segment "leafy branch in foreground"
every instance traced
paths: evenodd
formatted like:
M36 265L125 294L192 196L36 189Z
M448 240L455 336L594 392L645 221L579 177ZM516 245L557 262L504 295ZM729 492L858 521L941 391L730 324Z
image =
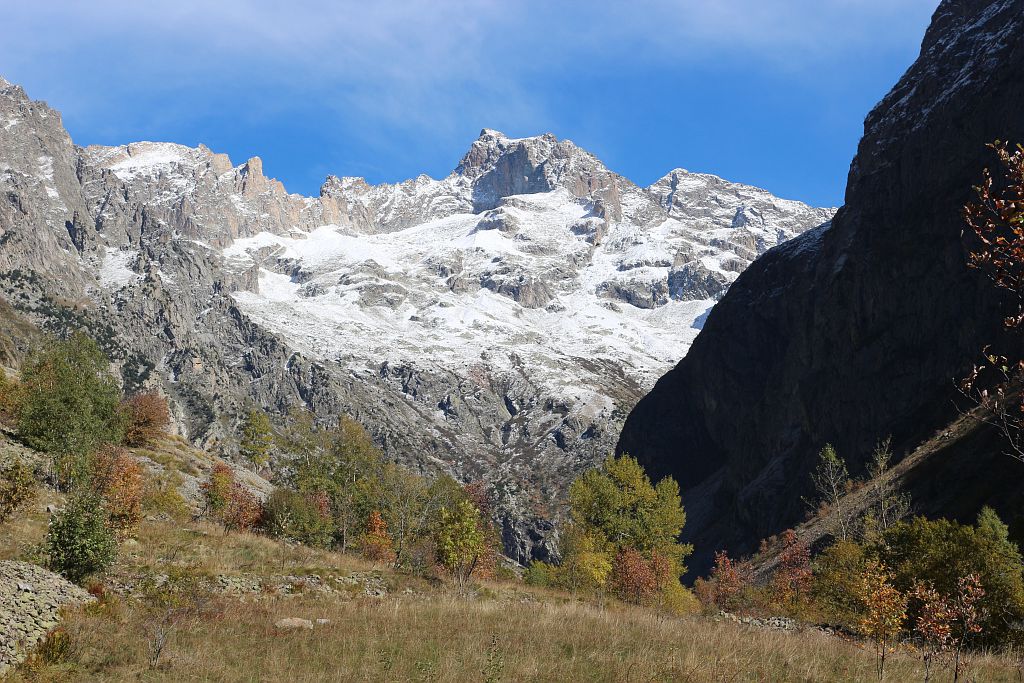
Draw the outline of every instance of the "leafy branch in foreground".
M963 217L973 237L967 259L968 266L986 274L996 288L1010 295L1016 302L1015 312L1003 319L1007 331L1019 334L1024 322L1024 147L1018 145L1011 151L1004 142L997 141L989 145L998 157L1003 171L997 184L988 168L984 170L981 184L975 187L976 200L964 206ZM974 412L976 419L995 427L1002 433L1013 457L1024 460L1024 400L1020 389L1024 375L1024 361L1017 352L999 353L988 346L983 350L984 364L975 365L959 386L960 392L982 410Z

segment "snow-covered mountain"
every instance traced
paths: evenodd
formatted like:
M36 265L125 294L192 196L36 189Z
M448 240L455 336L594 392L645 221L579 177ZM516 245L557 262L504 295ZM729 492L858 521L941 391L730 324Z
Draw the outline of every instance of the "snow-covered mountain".
M27 211L0 212L0 284L8 298L33 317L53 317L52 301L79 298L81 316L110 326L132 378L161 386L175 401L190 439L230 444L231 425L216 416L235 415L254 402L282 415L289 406L306 405L325 418L344 410L362 420L391 456L426 470L446 470L463 479L485 478L494 487L510 554L521 559L546 552L545 535L568 480L613 448L625 413L685 351L709 309L753 258L781 242L831 219L833 211L777 198L762 190L677 168L648 188L638 187L577 146L549 135L516 139L485 129L450 175L439 180L424 176L397 184L369 185L361 178L329 177L316 198L291 194L265 175L258 157L238 166L206 148L144 142L117 147L73 147L56 114L0 79L0 185ZM43 285L10 276L16 270L37 272Z

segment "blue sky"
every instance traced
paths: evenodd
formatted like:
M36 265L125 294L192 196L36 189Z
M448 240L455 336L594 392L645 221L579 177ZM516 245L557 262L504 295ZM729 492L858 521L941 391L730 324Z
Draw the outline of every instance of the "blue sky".
M841 205L848 169L867 113L914 60L936 0L637 0L619 3L563 1L413 0L402 2L183 0L167 2L55 0L7 5L0 31L0 73L63 112L65 124L78 144L116 144L143 139L207 145L239 162L259 154L267 174L281 179L289 190L313 195L327 174L364 176L372 182L401 180L422 173L446 176L484 126L519 137L551 131L592 151L612 169L646 185L676 166L765 187L777 194L821 205Z

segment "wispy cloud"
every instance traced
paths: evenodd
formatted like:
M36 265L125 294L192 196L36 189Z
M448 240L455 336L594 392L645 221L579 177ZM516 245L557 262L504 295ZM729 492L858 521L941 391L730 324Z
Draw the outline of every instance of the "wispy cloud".
M558 119L560 90L583 77L600 89L604 75L619 81L669 66L680 70L732 63L794 81L837 78L829 73L860 55L880 53L916 41L937 0L635 0L631 2L524 0L416 0L368 2L316 0L184 0L141 2L137 0L54 1L9 3L0 30L0 73L23 83L34 96L48 98L94 135L123 136L225 114L255 123L313 107L372 144L387 146L394 135L423 135L444 146L465 138L467 127L513 121L520 131L539 132Z
M0 64L25 74L41 68L66 74L65 87L130 84L139 89L238 88L256 84L342 93L341 105L358 107L376 115L432 122L430 112L439 100L457 98L486 107L495 98L525 109L544 107L532 90L528 79L539 71L559 69L576 60L586 60L597 68L642 66L645 61L755 58L775 68L796 71L817 69L859 47L884 49L889 40L906 40L907 33L919 30L920 17L935 0L781 0L651 0L623 3L577 2L498 2L494 0L375 2L196 0L145 3L114 0L85 3L70 0L42 3L18 3L5 9L5 29L0 30Z

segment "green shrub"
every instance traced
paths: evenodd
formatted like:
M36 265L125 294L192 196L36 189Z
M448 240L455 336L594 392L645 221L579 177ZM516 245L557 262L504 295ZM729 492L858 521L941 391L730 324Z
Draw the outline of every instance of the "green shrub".
M525 572L524 577L524 581L527 585L539 587L548 587L552 585L556 568L546 562L533 560Z
M270 453L274 443L274 438L270 421L266 413L259 411L251 411L243 425L240 446L240 454L251 462L258 470L266 467L270 461Z
M232 488L235 483L235 475L230 466L223 462L216 462L212 468L206 481L202 483L200 487L204 497L206 513L216 518L222 515L228 503Z
M269 535L317 547L329 547L333 541L334 527L329 511L324 509L308 496L288 489L277 489L267 499L264 509L264 527Z
M481 556L487 551L487 538L481 523L480 510L469 500L464 499L457 502L452 508L441 508L433 535L438 564L452 576L460 587L464 586L476 569Z
M120 442L124 426L124 413L119 409L120 391L117 380L109 368L109 362L93 340L80 333L67 340L53 341L30 357L22 369L18 429L20 436L33 448L60 456L86 456L104 442ZM80 473L74 471L81 461L74 457L61 457L58 474L73 476Z
M654 606L673 615L695 614L701 611L702 605L693 592L682 585L678 580L673 578L664 584L655 598Z
M77 582L92 574L100 572L109 567L115 559L117 548L116 536L107 523L107 515L100 497L90 492L81 492L71 498L65 508L52 516L44 543L50 567L70 580Z
M16 422L20 403L20 387L17 382L9 378L3 368L0 368L0 424L5 424L9 425Z
M184 519L190 514L191 509L185 499L178 490L182 477L176 472L167 472L148 479L143 490L142 503L143 510L166 515L174 519Z
M980 640L987 644L1003 643L1018 635L1012 626L1024 620L1024 562L1016 545L1009 540L1007 528L990 508L985 508L974 527L943 519L929 520L922 517L898 523L885 533L876 551L882 562L892 569L894 586L908 592L916 582L930 584L943 595L957 594L960 579L971 574L979 576L984 593L981 606L986 615Z
M0 467L0 524L5 521L20 507L34 498L36 491L36 483L30 468L18 458L15 458L8 463Z
M58 627L47 635L46 639L39 645L36 655L43 662L49 665L58 665L73 661L77 658L77 650L70 634L64 627Z
M814 565L814 576L811 592L814 603L819 609L823 618L833 624L839 624L854 630L861 620L864 607L858 593L867 562L865 547L851 541L839 541L815 558Z

